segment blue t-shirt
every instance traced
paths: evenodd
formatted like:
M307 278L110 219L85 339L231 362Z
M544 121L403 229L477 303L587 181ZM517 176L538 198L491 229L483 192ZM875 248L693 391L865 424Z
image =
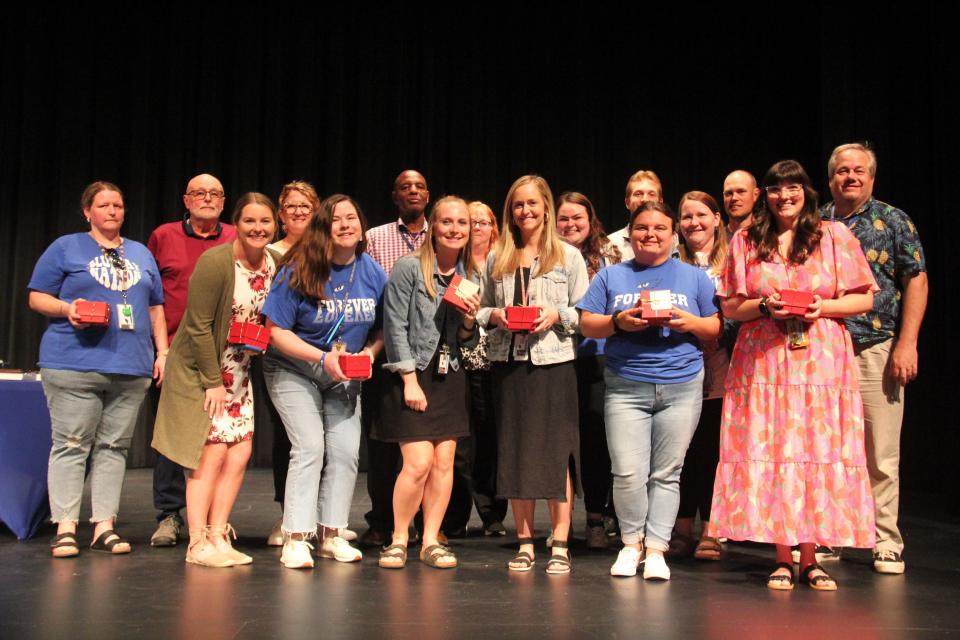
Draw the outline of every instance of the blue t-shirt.
M330 277L324 289L327 299L319 301L305 296L289 286L288 278L289 268L283 266L273 283L262 311L276 326L293 331L300 338L311 345L326 351L331 350L331 343L339 339L345 342L347 351L354 354L363 348L370 330L381 326L383 293L387 280L384 269L366 253L359 256L355 262L347 265L332 265ZM342 314L343 321L333 333L330 342L326 341ZM355 263L356 268L351 285L350 279Z
M577 309L605 315L636 306L642 290L671 290L673 305L700 317L710 316L718 312L714 302L715 288L707 274L698 268L672 258L660 265L648 268L631 260L603 269L594 279ZM657 384L672 384L686 382L694 378L703 367L703 358L698 339L694 335L651 326L644 331L619 333L607 338L605 346L606 366L619 376L632 380Z
M75 329L66 318L52 318L41 340L39 365L45 368L151 377L154 363L154 350L149 312L151 306L162 305L164 300L161 277L153 257L143 244L124 239L123 247L127 276L127 301L133 307L135 331L120 330L117 305L124 302L121 290L122 272L118 271L104 255L96 241L86 232L61 237L52 243L38 260L28 286L30 290L47 293L68 302L79 299L108 302L112 308L108 327L91 326L81 330Z

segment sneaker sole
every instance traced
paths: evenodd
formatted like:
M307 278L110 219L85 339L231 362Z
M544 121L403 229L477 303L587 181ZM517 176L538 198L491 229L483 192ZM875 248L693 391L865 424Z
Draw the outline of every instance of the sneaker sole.
M616 577L635 577L637 573L636 568L631 572L619 571L615 571L612 567L609 575Z
M899 575L905 573L905 563L900 563L898 567L896 564L885 563L880 565L874 563L874 571L882 574Z
M339 557L334 554L319 553L318 557L325 559L336 560L334 561L345 563L349 563L360 562L362 559L362 555L359 557L352 556L348 558L343 557Z
M294 563L290 563L281 561L284 566L289 569L312 569L314 566L312 561L306 561L298 564Z

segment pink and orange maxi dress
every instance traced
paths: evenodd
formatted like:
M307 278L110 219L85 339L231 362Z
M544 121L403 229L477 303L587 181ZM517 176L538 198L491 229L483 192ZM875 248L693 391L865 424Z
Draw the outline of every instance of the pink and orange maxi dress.
M851 337L840 319L822 318L806 324L810 345L803 349L788 349L784 323L766 317L742 323L726 377L720 452L712 505L710 532L712 536L789 545L812 541L827 546L873 547L875 539L874 509L865 457L863 412ZM760 298L788 288L811 291L826 299L879 290L857 240L843 224L823 222L820 246L802 265L785 264L778 254L772 262L759 262L743 230L733 237L723 284L717 293L722 297Z

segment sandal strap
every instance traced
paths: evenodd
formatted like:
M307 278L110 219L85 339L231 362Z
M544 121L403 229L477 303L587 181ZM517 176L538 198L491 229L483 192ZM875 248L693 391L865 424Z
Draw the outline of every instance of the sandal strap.
M824 582L828 582L835 583L836 581L826 572L822 566L817 563L812 563L803 569L801 573L802 579L809 584L816 586ZM810 575L814 571L820 571L822 574L811 578Z
M66 532L64 533L58 534L51 540L50 545L53 548L72 546L76 547L77 543L76 532Z
M386 547L381 550L380 555L381 557L400 558L407 556L407 548L405 545L397 544L393 544Z

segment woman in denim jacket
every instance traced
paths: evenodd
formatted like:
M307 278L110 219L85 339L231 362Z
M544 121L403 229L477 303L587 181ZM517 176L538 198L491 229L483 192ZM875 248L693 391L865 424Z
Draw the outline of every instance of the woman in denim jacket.
M393 490L394 527L391 544L380 554L380 567L401 568L405 565L409 525L422 503L423 516L421 561L434 568L454 568L458 562L451 550L438 543L438 533L451 495L456 438L469 436L465 372L459 360L459 345L476 342L475 316L480 300L476 293L463 299L467 312L441 300L454 277L478 279L471 259L470 238L470 217L465 201L453 196L440 199L433 207L424 244L417 252L399 259L391 273L384 296L384 333L387 362L384 367L397 375L390 377L383 398L383 416L394 416L394 420L377 421L370 436L378 440L399 443L404 463Z
M520 549L507 566L512 571L529 571L534 564L533 519L536 499L548 499L553 537L553 554L545 570L552 575L571 571L567 543L574 489L578 484L579 453L577 388L574 365L579 317L575 306L588 288L588 273L580 251L562 242L557 233L552 192L543 177L528 175L515 180L506 197L502 221L504 231L486 265L483 298L477 320L489 328L488 353L492 364L494 395L497 400L498 456L497 494L511 499ZM510 331L504 307L521 305L537 307L541 310L529 331Z

